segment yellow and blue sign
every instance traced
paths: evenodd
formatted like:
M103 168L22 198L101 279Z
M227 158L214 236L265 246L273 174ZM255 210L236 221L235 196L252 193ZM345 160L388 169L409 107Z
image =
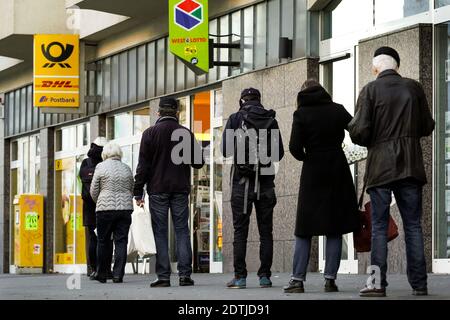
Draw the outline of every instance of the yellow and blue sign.
M209 72L209 31L208 0L169 0L169 41L170 51L182 61L197 74L201 74Z
M34 35L34 72L33 74L34 106L49 108L54 107L61 108L68 107L70 108L79 107L80 102L79 95L79 90L80 84L79 79L80 65L79 61L80 57L79 50L79 35Z

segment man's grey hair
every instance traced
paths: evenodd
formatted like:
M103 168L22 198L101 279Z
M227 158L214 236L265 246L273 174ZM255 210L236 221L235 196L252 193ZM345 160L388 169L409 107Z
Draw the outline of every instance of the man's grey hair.
M117 158L121 160L123 155L122 151L119 145L113 142L109 142L111 143L106 144L104 148L103 147L102 158L104 160L106 160L110 158Z
M388 55L382 54L373 58L373 67L376 69L378 73L380 73L387 70L398 70L398 65L395 59Z

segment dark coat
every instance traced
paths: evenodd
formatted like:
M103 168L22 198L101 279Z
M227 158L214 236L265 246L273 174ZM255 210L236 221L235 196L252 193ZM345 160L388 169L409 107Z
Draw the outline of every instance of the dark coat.
M138 163L135 176L134 197L142 197L144 192L144 187L146 184L148 193L190 193L191 185L191 166L196 169L202 168L204 164L201 147L190 130L179 124L177 119L173 117L160 117L155 125L144 131L141 140ZM173 148L179 145L180 142L187 142L192 151L190 155L186 155L188 160L178 164L174 163L171 156ZM176 129L183 134L177 141L172 141L172 135Z
M420 138L431 134L434 129L435 123L431 115L423 88L417 81L401 77L395 70L387 70L379 74L378 78L363 88L358 99L355 118L349 125L350 134L354 143L368 147L368 154L365 179L368 188L379 186L407 178L414 178L424 185L426 181Z
M236 147L236 139L234 135L234 144L230 144L231 148L227 148L228 145L227 140L227 130L237 130L244 118L244 114L241 110L245 108L248 112L252 112L261 117L262 118L276 118L276 112L272 110L265 109L259 101L247 101L242 106L240 111L235 113L231 114L226 124L222 137L221 147L223 156L227 158L233 156L235 164L237 161L237 156L234 151ZM279 135L278 138L278 158L273 162L279 162L284 156L284 149L280 131L279 130L279 126L277 120L275 119L267 130L278 130ZM273 188L274 184L275 174L273 175L260 175L259 178L260 185L262 189ZM239 174L238 170L234 170L233 183L238 183L242 177ZM251 180L250 184L254 184L253 180ZM271 157L271 154L267 155Z
M359 225L356 194L350 169L343 151L342 145L345 135L345 130L352 117L342 105L334 103L328 93L322 87L317 86L301 91L298 96L299 109L294 112L293 123L289 148L293 156L298 160L303 162L299 192L295 235L300 237L322 235L340 235L356 231Z
M96 205L92 198L90 194L90 190L91 184L94 174L96 165L102 161L101 154L104 148L96 145L97 144L92 143L89 151L88 152L88 158L83 160L80 169L79 174L82 184L83 213L83 226L96 226L96 217L95 213Z

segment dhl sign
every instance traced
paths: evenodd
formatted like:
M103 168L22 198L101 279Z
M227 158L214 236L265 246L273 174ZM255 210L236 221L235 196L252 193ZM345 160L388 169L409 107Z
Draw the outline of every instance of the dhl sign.
M34 97L34 105L37 107L53 107L62 108L66 107L70 108L79 107L80 102L79 95L80 93L79 88L80 84L79 73L79 35L34 35L34 79L33 83Z

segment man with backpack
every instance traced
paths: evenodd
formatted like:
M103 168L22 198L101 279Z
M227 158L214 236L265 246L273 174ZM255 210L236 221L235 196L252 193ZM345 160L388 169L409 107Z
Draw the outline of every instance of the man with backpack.
M272 283L270 279L273 254L273 210L277 202L274 181L276 171L274 165L284 157L284 149L278 124L275 118L276 113L272 110L266 110L261 103L261 94L257 89L249 88L242 91L240 102L240 110L229 117L222 138L222 152L225 158L233 156L233 163L231 173L231 204L233 216L234 234L234 261L235 277L228 283L226 287L241 289L246 287L247 272L245 259L251 211L254 203L256 213L257 223L260 236L260 259L261 263L258 273L260 286L264 288L271 287Z

